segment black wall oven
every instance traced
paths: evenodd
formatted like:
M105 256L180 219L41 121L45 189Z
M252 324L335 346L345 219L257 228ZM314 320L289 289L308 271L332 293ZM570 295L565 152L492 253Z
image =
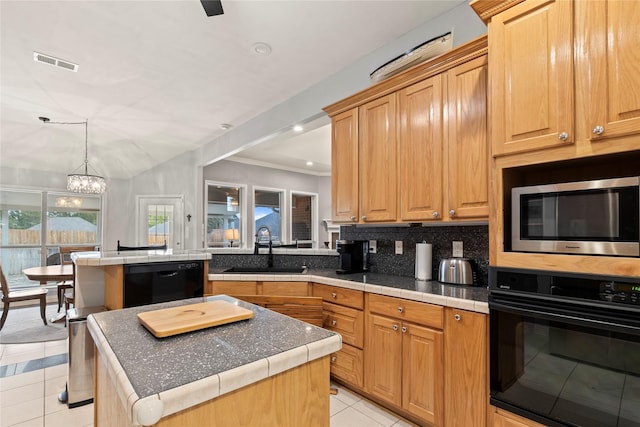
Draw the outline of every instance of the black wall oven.
M491 267L490 272L490 368L491 404L549 426L640 427L640 278L600 276L498 268Z

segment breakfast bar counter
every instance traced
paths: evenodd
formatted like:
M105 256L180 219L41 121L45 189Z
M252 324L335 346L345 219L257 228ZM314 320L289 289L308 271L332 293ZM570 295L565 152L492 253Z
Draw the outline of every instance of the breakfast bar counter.
M341 337L337 334L225 295L191 299L98 313L88 317L88 328L96 345L95 426L134 426L138 425L175 426L227 426L250 425L272 426L329 425L329 354L341 349ZM254 315L249 319L163 338L156 338L137 320L137 314L166 308L222 300L252 310Z

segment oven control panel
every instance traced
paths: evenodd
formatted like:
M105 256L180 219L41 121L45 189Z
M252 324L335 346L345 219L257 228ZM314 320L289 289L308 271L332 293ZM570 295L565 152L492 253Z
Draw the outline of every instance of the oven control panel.
M602 300L610 302L622 303L640 305L640 285L615 282L602 282L600 285L600 296Z

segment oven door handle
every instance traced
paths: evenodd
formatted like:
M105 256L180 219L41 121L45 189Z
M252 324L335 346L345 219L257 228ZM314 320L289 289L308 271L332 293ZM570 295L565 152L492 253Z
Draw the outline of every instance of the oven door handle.
M489 302L489 306L490 310L505 311L520 314L529 315L550 320L562 320L566 322L578 325L583 325L587 324L598 329L605 329L616 330L620 332L629 333L636 335L640 335L640 323L631 321L632 324L626 324L609 319L605 316L579 311L573 310L569 308L561 311L552 309L534 304L529 304L525 302L519 301L515 303L510 302L506 304L498 301L494 300Z

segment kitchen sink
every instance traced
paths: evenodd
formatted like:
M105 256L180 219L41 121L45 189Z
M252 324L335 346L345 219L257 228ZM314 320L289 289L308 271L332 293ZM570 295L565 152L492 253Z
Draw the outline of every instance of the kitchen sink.
M306 272L306 267L233 267L223 271L223 273L234 273L257 274L271 273L288 274L298 274Z

